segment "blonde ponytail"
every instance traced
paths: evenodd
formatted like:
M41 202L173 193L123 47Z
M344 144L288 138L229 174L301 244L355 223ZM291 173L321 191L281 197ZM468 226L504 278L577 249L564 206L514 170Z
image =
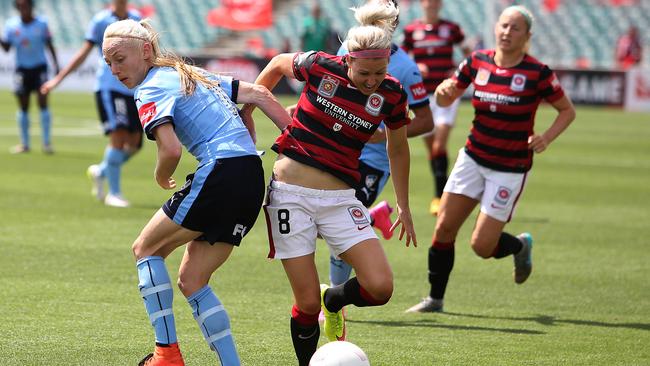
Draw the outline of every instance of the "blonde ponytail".
M392 1L371 1L357 8L350 8L354 11L356 20L361 24L350 29L346 39L348 51L353 52L362 50L385 49L390 49L392 42L392 36L397 24L397 18L399 14L399 10Z

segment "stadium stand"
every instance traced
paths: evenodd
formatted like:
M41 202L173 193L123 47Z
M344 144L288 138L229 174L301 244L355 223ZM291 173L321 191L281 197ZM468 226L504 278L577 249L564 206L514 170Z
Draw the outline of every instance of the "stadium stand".
M554 11L544 9L541 0L521 0L517 2L530 8L536 19L531 49L531 53L555 67L573 67L582 62L593 68L609 69L614 67L614 46L618 37L633 25L640 29L650 29L650 0L636 1L634 5L612 6L613 1L599 0L563 0ZM302 33L302 19L309 11L311 0L275 0L274 26L266 31L238 35L233 32L208 26L205 19L209 10L220 5L218 0L185 0L181 2L173 0L130 0L133 7L154 9L155 13L152 18L155 27L165 33L161 39L164 46L182 53L199 53L207 47L224 45L228 43L217 42L220 38L259 37L268 49L282 49L285 40L289 39L291 47L297 50L299 46L298 36ZM54 35L55 44L59 47L77 48L84 36L86 24L97 11L108 4L108 0L56 0L58 1L36 1L36 12L47 17ZM491 33L486 36L485 0L455 0L444 2L442 16L460 23L469 39L480 35L489 43L492 38ZM346 30L356 23L349 8L358 4L363 0L337 0L323 2L324 16L329 19L332 26L344 39ZM405 24L420 16L419 0L402 0L400 4L402 9L401 23ZM14 0L0 0L0 24L15 13ZM644 44L650 43L650 34L642 32ZM401 29L395 35L397 43L401 42ZM644 57L644 65L650 64L649 57ZM238 40L241 45L246 43Z
M616 40L629 26L634 25L641 29L650 29L650 1L639 1L634 5L613 6L602 0L563 0L555 11L550 11L543 8L540 0L522 0L516 2L529 7L537 20L530 52L554 67L573 67L580 62L587 61L590 67L607 69L614 67L613 53ZM485 0L456 0L444 2L442 17L457 21L463 28L467 37L483 36L488 42L492 37L491 33L485 38L486 19L484 10ZM295 6L291 11L276 17L275 26L262 34L267 47L278 48L284 37L294 37L301 33L301 15L308 13L308 6L306 2ZM353 0L338 0L327 3L327 7L323 6L324 14L330 21L333 27L344 37L344 31L356 23L349 8L361 2ZM400 1L401 10L400 21L405 24L420 16L419 0ZM401 30L395 34L396 41L401 42ZM646 32L643 44L648 44L650 37ZM644 63L648 64L648 57L644 57Z
M146 8L155 10L152 20L155 27L165 33L160 41L165 47L182 52L192 52L214 42L224 31L207 25L205 17L209 10L219 5L219 0L185 0L181 2L173 0L131 0L130 4L137 8ZM109 4L106 0L59 0L55 1L36 1L36 14L47 17L57 47L78 48L84 37L86 26L94 14ZM6 19L16 14L13 0L0 0L0 24L4 24Z

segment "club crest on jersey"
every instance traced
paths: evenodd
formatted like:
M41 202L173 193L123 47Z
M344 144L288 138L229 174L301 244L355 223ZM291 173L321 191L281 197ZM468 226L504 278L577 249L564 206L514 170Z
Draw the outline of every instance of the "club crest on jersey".
M370 222L366 216L361 208L356 206L350 206L352 207L348 207L348 210L354 223L357 225L370 224Z
M476 75L474 82L476 85L483 86L487 85L489 81L490 75L490 71L487 69L483 68L479 68Z
M501 205L506 205L508 202L512 194L511 190L505 187L501 186L498 189L494 199L495 202Z
M416 40L420 40L424 39L425 35L425 31L420 29L413 31L413 39Z
M337 132L341 130L342 129L342 125L338 123L335 123L332 128L333 128L333 130Z
M438 32L439 37L444 38L449 38L451 32L450 28L446 25L443 25L439 27Z
M374 93L369 96L366 104L365 109L368 113L374 116L378 116L384 103L384 97L378 93Z
M141 125L144 126L152 120L156 114L156 106L155 102L149 102L141 106L138 110L139 118L141 122Z
M378 176L374 174L370 174L366 176L365 181L365 186L369 188L370 188L374 185L378 178Z
M339 80L333 77L328 75L324 75L320 83L317 91L319 95L324 96L322 97L330 98L334 96L339 85Z
M525 87L526 80L526 76L523 74L514 74L510 85L511 90L519 92L523 91Z

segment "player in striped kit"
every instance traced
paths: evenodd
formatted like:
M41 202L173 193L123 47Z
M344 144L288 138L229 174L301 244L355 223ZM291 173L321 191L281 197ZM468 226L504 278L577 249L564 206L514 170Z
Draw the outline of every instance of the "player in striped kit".
M176 189L176 182L172 177L181 158L181 145L199 161L195 173L188 175L185 184L155 213L133 244L139 281L139 287L156 339L155 351L140 362L140 366L183 366L184 362L178 346L173 309L173 291L164 260L175 249L187 243L179 271L178 285L189 304L206 341L223 366L238 366L240 362L231 331L229 318L222 303L208 284L211 276L228 258L234 248L252 228L258 216L264 195L264 176L261 159L233 101L256 104L281 130L291 122L290 116L267 89L227 77L213 75L187 64L177 57L160 51L157 34L147 22L124 20L111 24L106 30L103 40L103 53L113 75L128 88L134 89L134 96L142 126L148 138L157 141L157 161L154 177L162 189Z
M454 261L454 244L459 229L476 206L480 203L480 210L471 238L472 249L482 258L501 258L514 255L514 281L518 284L525 282L532 270L532 236L527 233L514 236L502 230L512 217L516 205L522 193L532 162L534 153L542 153L569 125L575 119L575 110L570 100L564 93L554 73L544 64L527 54L533 20L529 10L520 6L510 6L502 12L495 27L496 49L477 51L461 63L453 77L442 82L434 94L439 105L448 105L461 96L470 83L475 87L472 99L475 115L470 134L464 148L459 151L459 155L445 188L431 248L428 254L430 293L423 301L410 308L406 312L430 312L443 310L443 298ZM537 133L534 128L535 113L543 99L559 112L550 127L542 133Z
M454 46L461 45L465 37L459 25L446 19L441 19L439 15L443 0L420 0L423 11L423 18L414 21L405 27L402 48L413 57L422 74L427 92L432 95L439 84L450 75L456 65L453 60ZM454 126L460 98L449 106L443 107L436 104L435 100L432 96L430 106L432 110L435 128L433 133L424 136L424 142L429 154L429 160L435 184L434 196L430 204L429 210L432 215L436 215L439 209L440 199L447 180L448 161L447 150L447 144L451 130ZM470 50L466 45L462 45L462 50L465 56L469 56Z
M11 153L25 153L30 151L29 124L29 109L31 92L37 92L40 115L42 142L42 151L47 154L53 153L51 142L51 116L48 108L47 95L39 90L42 85L47 79L48 70L45 49L49 48L56 73L59 68L56 52L52 42L52 37L46 20L39 16L33 16L33 0L15 0L15 6L21 15L9 19L4 27L0 44L5 51L15 48L16 69L14 86L20 109L17 114L17 118L20 134L21 143L11 149Z
M291 312L290 326L295 352L300 365L307 365L317 346L319 335L318 314L322 307L325 316L324 331L329 340L344 340L346 335L345 324L341 311L345 305L378 306L387 303L393 292L392 272L382 247L370 223L369 212L355 196L354 188L359 182L358 162L361 150L383 120L387 128L387 148L397 200L397 217L394 227L401 225L400 238L406 235L406 246L416 242L408 199L409 152L405 126L409 123L406 94L397 80L386 75L390 55L391 37L398 11L391 2L388 6L374 1L355 10L356 18L379 17L389 20L380 26L358 26L349 30L346 42L349 53L343 58L316 51L275 56L255 81L271 90L283 76L306 82L291 124L276 141L273 148L278 153L265 209L269 231L270 248L269 257L281 260L293 291L295 302ZM333 253L352 265L357 275L341 285L329 288L325 285L319 286L319 279L314 259L317 233L321 235ZM244 112L250 114L251 108L245 107Z

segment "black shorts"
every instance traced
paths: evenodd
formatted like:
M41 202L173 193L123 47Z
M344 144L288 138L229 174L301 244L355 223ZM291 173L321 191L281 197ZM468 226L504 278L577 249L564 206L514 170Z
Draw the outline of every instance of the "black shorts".
M47 69L47 65L41 65L33 68L24 68L20 67L16 69L14 77L14 91L16 95L23 95L31 93L33 91L38 91L42 85L48 80Z
M216 242L223 242L238 246L243 238L251 229L256 221L263 202L265 191L264 173L261 159L256 155L220 159L214 163L199 167L196 172L187 176L186 183L161 207L167 216L176 223L187 229L204 233L196 240L204 240L212 244Z
M142 126L141 126L137 109L133 96L127 95L112 91L97 91L95 94L99 116L106 135L115 130L120 129L125 129L131 132L142 132Z
M355 197L366 207L370 207L376 200L381 190L381 183L387 173L381 170L372 167L360 161L358 170L361 175L360 181L355 190Z

